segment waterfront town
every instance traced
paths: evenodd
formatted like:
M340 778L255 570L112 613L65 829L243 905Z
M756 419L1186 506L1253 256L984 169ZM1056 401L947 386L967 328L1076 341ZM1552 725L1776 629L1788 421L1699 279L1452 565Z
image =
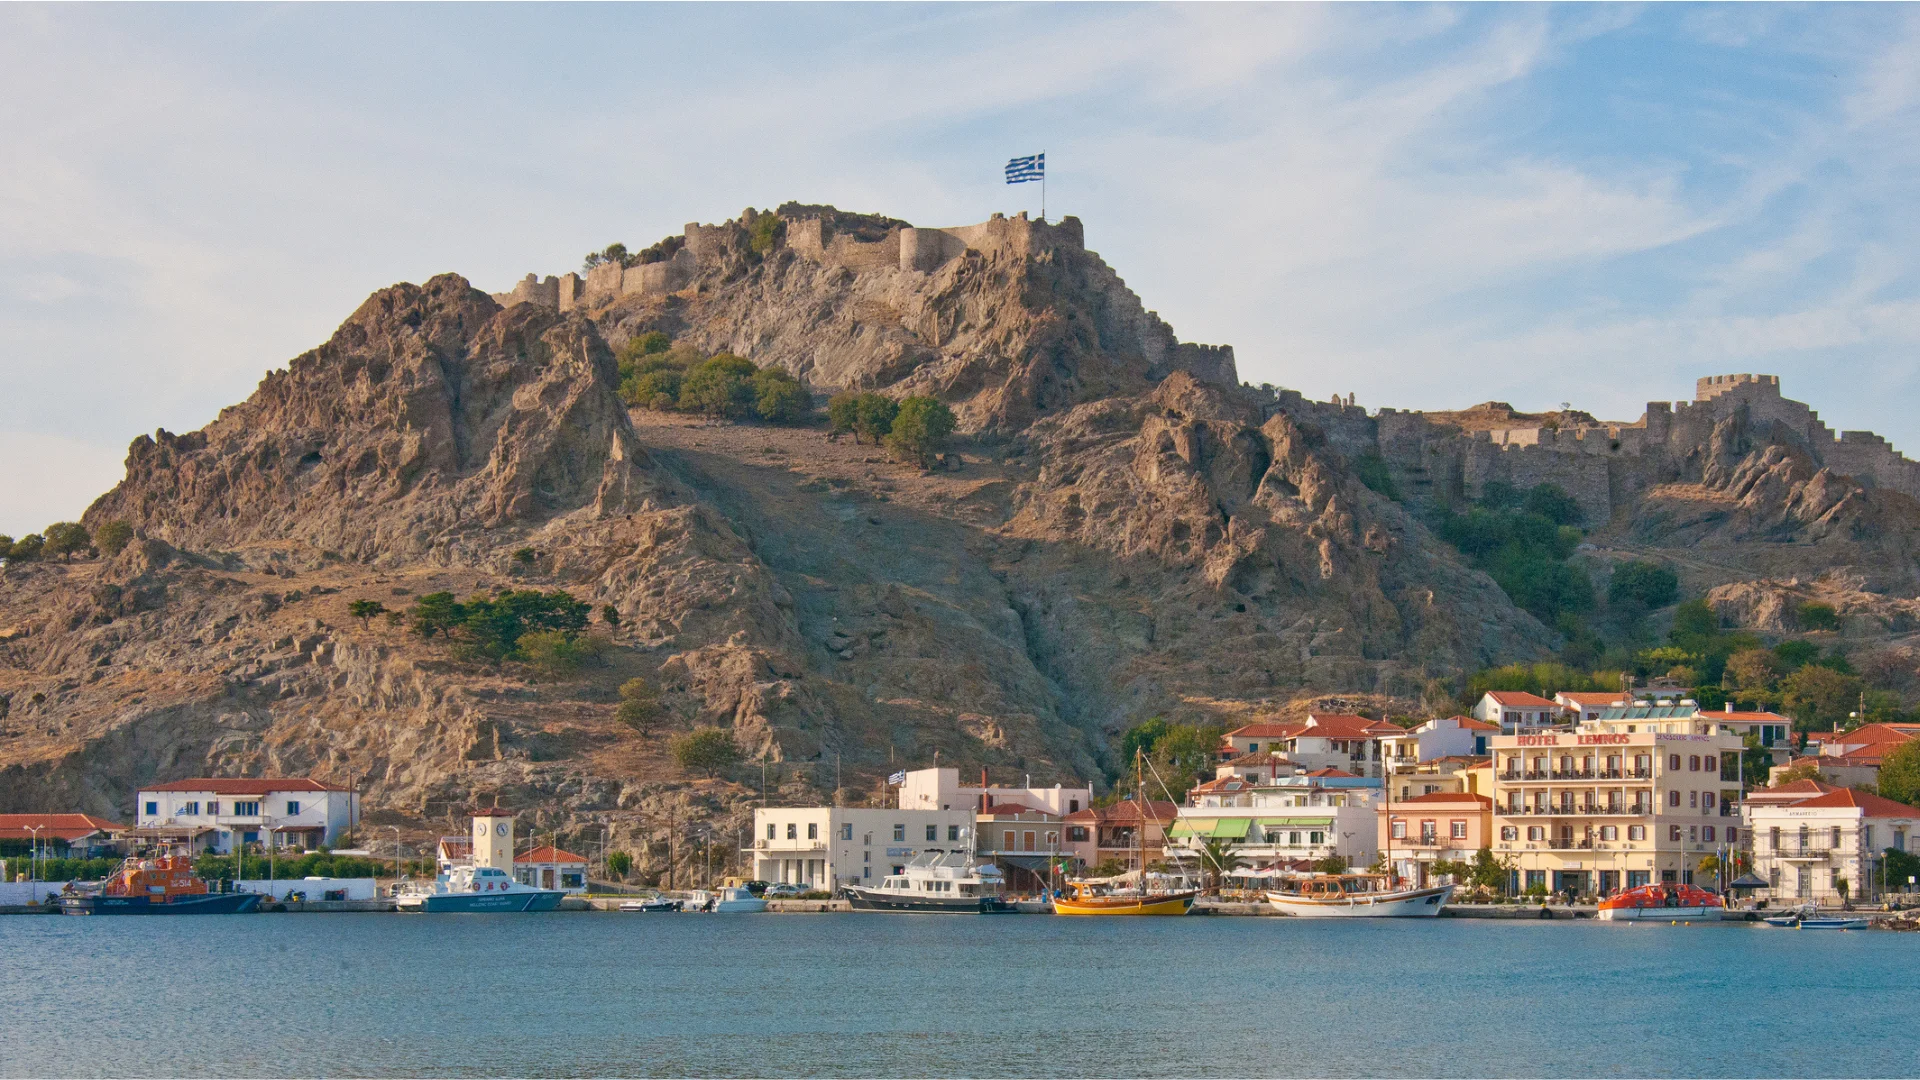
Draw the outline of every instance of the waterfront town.
M893 806L758 806L749 840L708 863L694 886L751 885L756 896L813 898L812 911L904 876L930 853L961 855L1011 897L1038 898L1031 911L1087 882L1192 889L1215 911L1296 880L1360 875L1406 890L1447 889L1455 913L1482 900L1576 913L1646 888L1699 889L1720 898L1726 914L1827 909L1900 911L1920 899L1912 874L1920 810L1873 793L1882 759L1920 738L1920 725L1882 722L1797 739L1790 719L1771 712L1702 709L1677 689L1645 688L1625 694L1487 692L1468 714L1404 725L1345 713L1310 713L1299 722L1247 724L1225 732L1210 756L1211 773L1178 798L1156 798L1147 784L1103 797L1090 785L1001 784L945 766L902 770L889 778ZM615 852L568 852L554 835L519 835L512 809L475 809L472 832L438 837L429 867L393 826L367 828L352 789L304 778L191 778L138 788L126 823L61 810L0 815L7 910L34 911L77 888L40 872L70 859L112 860L160 851L291 860L323 853L376 867L374 877L242 880L238 886L272 901L387 906L415 874L440 880L488 867L519 887L578 900L606 890L621 896Z

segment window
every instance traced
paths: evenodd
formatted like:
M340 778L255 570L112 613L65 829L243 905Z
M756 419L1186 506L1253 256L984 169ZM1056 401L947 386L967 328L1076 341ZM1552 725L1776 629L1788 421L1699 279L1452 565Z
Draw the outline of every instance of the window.
M1736 827L1730 826L1725 827L1725 841L1730 845L1735 843L1738 840Z
M1082 826L1070 826L1067 830L1067 835L1069 842L1084 842L1088 840L1088 831L1086 827Z
M1870 852L1875 851L1874 838L1874 827L1869 824L1864 826L1864 847Z
M771 840L776 839L776 833L777 827L775 823L769 822L766 826L766 839Z
M1015 849L1015 833L1011 830L1007 830L1003 832L1003 838L1002 851L1009 851Z
M1702 839L1707 842L1711 842L1715 841L1715 835L1716 831L1714 826L1703 826L1702 835Z
M1678 807L1680 804L1680 792L1677 790L1670 790L1668 802L1670 807Z
M797 823L787 823L785 837L789 840L793 840L797 839Z
M1251 753L1258 752L1259 748L1258 742L1249 742L1247 752Z
M1715 796L1713 792L1709 791L1702 794L1702 808L1712 810L1715 805Z
M1631 825L1628 829L1628 837L1629 841L1644 841L1646 838L1646 826L1642 825Z
M243 843L248 844L254 844L259 842L259 833L256 831L248 831L243 833L241 838Z
M1045 839L1049 850L1057 849L1059 841L1059 833L1050 831L1045 834Z
M1717 758L1713 755L1706 755L1703 759L1702 770L1711 772L1716 770L1720 767Z
M1404 821L1394 821L1391 826L1391 836L1395 839L1404 839L1406 835L1406 825Z
M1078 798L1069 800L1069 813L1077 813L1081 807Z
M1530 841L1540 841L1545 839L1545 830L1544 826L1536 826L1527 826L1527 839Z
M864 879L870 879L872 870L871 866L863 866L861 877Z
M288 800L286 804L286 815L291 816L298 815L301 811L301 805L299 801L293 800Z
M158 816L158 801L148 801L145 805L145 813L149 816Z
M1603 825L1600 829L1600 839L1603 841L1614 841L1618 839L1618 827L1613 825Z
M853 828L851 823L843 823L841 827L840 839L844 841L851 841L853 837Z
M1769 834L1769 846L1773 851L1778 852L1781 848L1781 829L1777 826L1771 828Z
M1680 768L1680 755L1676 754L1669 754L1668 770L1677 772Z
M932 843L938 839L938 826L933 824L929 824L925 826L925 840Z
M220 805L218 801L208 801L206 813L210 816L218 816L220 813Z
M1697 772L1700 768L1700 757L1697 755L1689 755L1688 760L1688 767L1689 771Z
M1839 849L1841 846L1841 829L1838 825L1831 828L1831 841L1829 846L1833 849Z
M905 824L896 823L893 827L893 841L900 842L905 840Z
M1682 835L1681 826L1677 825L1671 825L1669 830L1670 834L1669 838L1671 842L1680 842Z
M1688 791L1688 804L1689 808L1698 808L1699 804L1699 792L1695 791Z
M807 825L807 840L818 840L818 822L809 822Z
M234 816L260 816L260 803L256 801L242 801L234 803Z
M947 841L952 842L957 842L960 838L960 826L951 824L948 827Z
M1514 841L1518 839L1518 828L1514 826L1503 826L1501 830L1501 839L1504 841Z
M180 811L181 814L189 816L197 816L199 813L199 805L197 801L190 801L182 804Z
M1313 845L1319 845L1325 843L1325 832L1315 831L1309 833L1309 843Z
M1907 850L1907 834L1905 830L1896 828L1894 832L1894 841L1893 845L1896 849L1904 851Z
M1432 819L1423 819L1420 823L1421 842L1428 844L1435 843L1437 831L1437 822Z
M1463 819L1458 819L1450 821L1450 839L1463 840L1467 838L1467 821Z
M1288 833L1288 845L1295 847L1300 846L1301 842L1301 833L1297 831L1292 831Z

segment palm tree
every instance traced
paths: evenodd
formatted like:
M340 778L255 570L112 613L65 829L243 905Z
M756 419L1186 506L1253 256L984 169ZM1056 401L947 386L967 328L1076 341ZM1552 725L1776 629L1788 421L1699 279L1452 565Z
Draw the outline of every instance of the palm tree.
M1235 852L1231 843L1223 838L1208 838L1202 841L1199 851L1203 873L1212 883L1212 891L1217 892L1223 879L1234 870L1246 865L1246 860Z

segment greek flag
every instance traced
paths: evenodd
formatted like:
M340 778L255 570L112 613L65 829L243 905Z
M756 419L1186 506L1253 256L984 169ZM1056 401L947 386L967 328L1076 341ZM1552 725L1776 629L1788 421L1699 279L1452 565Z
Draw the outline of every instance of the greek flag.
M1005 172L1006 184L1013 184L1044 180L1045 152L1035 155L1010 159L1006 166Z
M905 771L898 771L893 773L889 776L887 781L889 785L894 786L903 785L906 775Z

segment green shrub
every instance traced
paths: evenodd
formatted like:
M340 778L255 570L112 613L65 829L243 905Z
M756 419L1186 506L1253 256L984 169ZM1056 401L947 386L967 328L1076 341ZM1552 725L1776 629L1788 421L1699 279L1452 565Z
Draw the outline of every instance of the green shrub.
M492 597L476 596L459 603L449 591L419 596L408 618L413 630L425 639L438 635L453 640L459 656L497 661L522 658L515 655L522 638L531 633L557 632L571 639L586 628L591 606L564 591L505 590ZM555 652L547 638L536 644L539 654L537 664L578 662L591 657L593 649L605 647L582 642Z
M94 546L108 557L117 556L133 538L133 529L126 521L116 519L104 523L95 530L92 537Z
M807 395L797 380L780 367L767 367L756 372L752 378L756 414L762 419L771 422L786 423L799 420L807 413L810 402Z
M1800 605L1796 613L1799 626L1810 631L1831 631L1839 629L1839 621L1836 609L1831 605L1819 602L1810 601Z
M854 429L857 443L862 435L877 446L891 430L900 405L891 399L876 393L862 393L856 399Z
M623 878L632 870L633 860L630 853L623 851L609 851L605 859L608 873L612 876L618 878Z
M1648 608L1659 608L1674 603L1678 598L1678 577L1673 570L1653 562L1636 560L1619 563L1614 568L1608 587L1608 603L1614 605L1629 602L1638 603Z
M44 533L44 555L61 557L65 561L70 561L72 555L90 550L92 546L91 534L82 526L72 522L58 522L48 527Z
M757 215L749 229L751 247L755 253L764 254L772 249L783 231L783 221L775 213Z
M352 600L348 605L349 616L360 620L363 625L363 630L368 628L370 619L378 615L385 614L387 610L381 602L367 599Z
M524 633L520 636L510 656L529 665L545 677L558 678L573 674L586 663L600 658L610 646L606 639L596 634L587 634L557 630L541 630Z
M1365 486L1378 494L1398 502L1402 498L1393 480L1388 464L1378 452L1370 452L1360 457L1355 463L1358 477Z
M735 355L722 353L708 359L692 369L682 381L679 396L680 408L714 417L742 417L750 414L754 406L754 388L752 380L758 369L751 362Z
M897 458L915 461L924 468L930 467L933 459L941 453L956 426L956 420L950 409L937 399L925 396L911 396L901 401L885 438L888 448Z
M827 408L830 435L836 435L853 433L857 443L860 437L857 430L860 395L848 390L832 396L828 401Z
M661 368L651 371L635 374L622 381L621 396L628 405L653 409L657 411L669 411L678 405L682 387L683 377L679 370L671 368Z
M716 777L719 772L737 763L743 755L730 732L717 728L703 728L688 733L673 741L672 750L676 763L684 769L703 772L710 778Z
M45 546L44 538L39 534L29 534L9 545L8 558L14 561L32 561L40 557Z
M636 677L628 680L621 685L618 692L621 700L615 711L615 718L643 736L648 735L660 716L661 708L658 692L643 678Z

